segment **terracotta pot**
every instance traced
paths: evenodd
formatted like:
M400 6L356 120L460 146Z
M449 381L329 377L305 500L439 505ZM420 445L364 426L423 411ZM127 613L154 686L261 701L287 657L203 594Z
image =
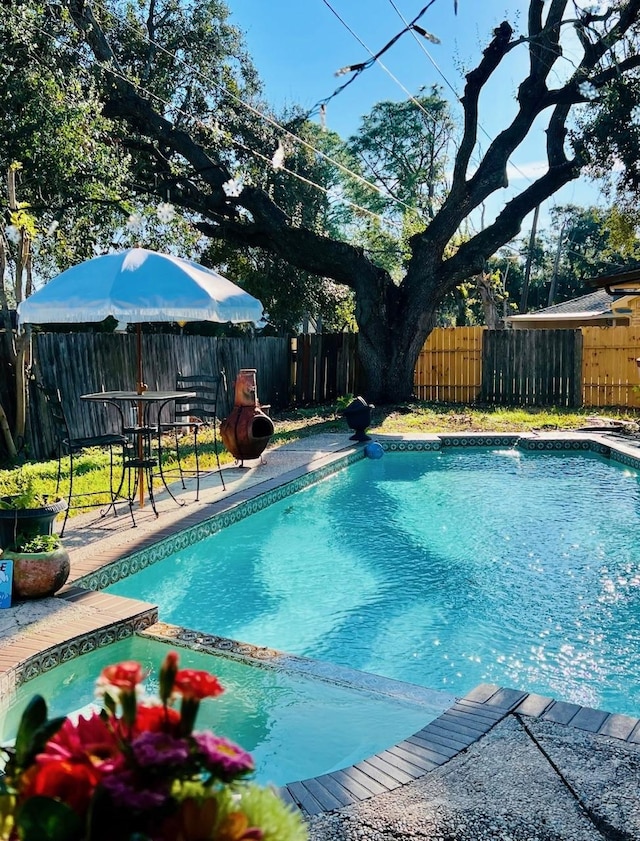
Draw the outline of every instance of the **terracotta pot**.
M256 369L241 369L235 382L234 408L228 417L221 422L220 429L221 438L227 450L238 460L259 458L266 447L274 430L273 422L261 408L257 400Z
M21 553L7 550L0 554L0 561L7 560L13 560L13 579L12 596L17 599L27 599L47 597L52 595L60 589L67 581L70 571L69 553L62 546L53 551L38 553Z

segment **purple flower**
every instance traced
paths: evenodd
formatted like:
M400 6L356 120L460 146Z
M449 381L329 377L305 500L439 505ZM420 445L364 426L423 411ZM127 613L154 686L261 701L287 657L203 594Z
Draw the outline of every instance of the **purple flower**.
M134 771L125 771L118 774L111 774L104 777L101 784L109 794L116 806L142 811L159 807L165 803L168 797L168 792L162 788L154 789L136 789Z
M254 763L251 755L236 744L222 737L217 736L209 732L193 733L193 739L209 770L215 773L223 779L229 779L254 771Z
M188 743L182 739L175 738L169 734L161 732L144 732L133 741L131 745L134 758L139 766L144 767L163 765L178 765L183 763L188 759L189 753Z

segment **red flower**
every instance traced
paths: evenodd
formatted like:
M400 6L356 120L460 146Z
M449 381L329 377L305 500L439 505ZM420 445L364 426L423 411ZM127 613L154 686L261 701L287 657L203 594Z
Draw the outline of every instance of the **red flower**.
M111 685L127 690L134 691L136 686L144 681L148 673L137 661L124 661L123 662L111 665L104 668L101 673L101 678Z
M137 713L133 729L133 734L136 735L146 732L158 732L177 733L180 722L180 715L178 711L172 708L156 704L139 704L137 707Z
M182 694L183 698L188 699L201 700L208 697L215 697L221 694L224 690L218 681L216 677L206 672L192 669L183 669L177 672L174 682L174 690Z
M94 791L103 776L100 769L88 762L61 759L34 765L22 776L22 797L26 799L38 795L56 799L66 804L82 817L87 810Z

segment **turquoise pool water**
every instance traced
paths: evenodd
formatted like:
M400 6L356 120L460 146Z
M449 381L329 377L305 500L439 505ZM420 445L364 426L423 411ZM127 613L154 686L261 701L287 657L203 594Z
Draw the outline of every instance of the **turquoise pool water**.
M0 720L0 743L14 738L21 712L33 694L41 694L47 701L51 716L71 714L94 703L94 682L104 666L126 659L136 659L152 672L146 683L148 694L157 694L157 669L169 650L178 650L182 667L204 669L217 675L226 691L217 698L203 701L198 715L197 730L210 729L235 741L251 752L256 764L256 778L259 782L280 785L330 772L358 762L413 734L446 709L452 703L450 698L411 699L355 689L287 671L258 667L223 657L181 648L142 637L134 637L104 647L62 664L23 685L14 704Z
M515 449L459 449L428 453L389 453L377 461L366 459L110 587L110 592L138 597L158 604L161 620L460 694L485 680L615 712L640 715L640 496L637 472L589 453L529 453Z

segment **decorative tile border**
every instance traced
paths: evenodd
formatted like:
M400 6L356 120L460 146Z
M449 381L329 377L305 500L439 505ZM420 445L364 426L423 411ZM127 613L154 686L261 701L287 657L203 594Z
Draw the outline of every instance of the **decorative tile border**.
M455 700L455 696L449 693L397 680L391 680L376 674L364 672L330 663L284 652L161 622L157 622L139 635L176 646L244 662L256 667L284 670L304 676L356 690L367 691L405 701L428 704L451 705Z
M378 440L385 451L392 452L408 452L431 451L437 451L441 449L441 442L438 438L437 440L413 441Z
M443 434L439 436L441 440L443 448L452 447L452 448L459 447L513 447L518 445L521 436L514 434L473 434L469 435L455 434Z
M541 438L523 438L519 440L517 446L522 449L534 451L591 451L600 453L604 455L608 455L606 447L598 442L590 439L546 438L542 439Z
M610 459L631 467L640 470L640 457L637 457L625 452L616 449L612 447L610 450Z
M215 514L197 525L185 529L146 548L104 566L100 570L74 580L74 585L92 590L101 590L120 580L165 558L177 551L184 549L261 510L311 485L319 482L330 475L365 457L363 449L359 448L354 450L273 489L256 495L250 499L235 504L227 510Z
M0 716L16 701L17 691L22 685L60 665L82 655L129 637L153 625L157 620L157 608L151 608L127 619L122 619L99 628L79 635L42 650L39 654L30 656L2 674L0 685Z

